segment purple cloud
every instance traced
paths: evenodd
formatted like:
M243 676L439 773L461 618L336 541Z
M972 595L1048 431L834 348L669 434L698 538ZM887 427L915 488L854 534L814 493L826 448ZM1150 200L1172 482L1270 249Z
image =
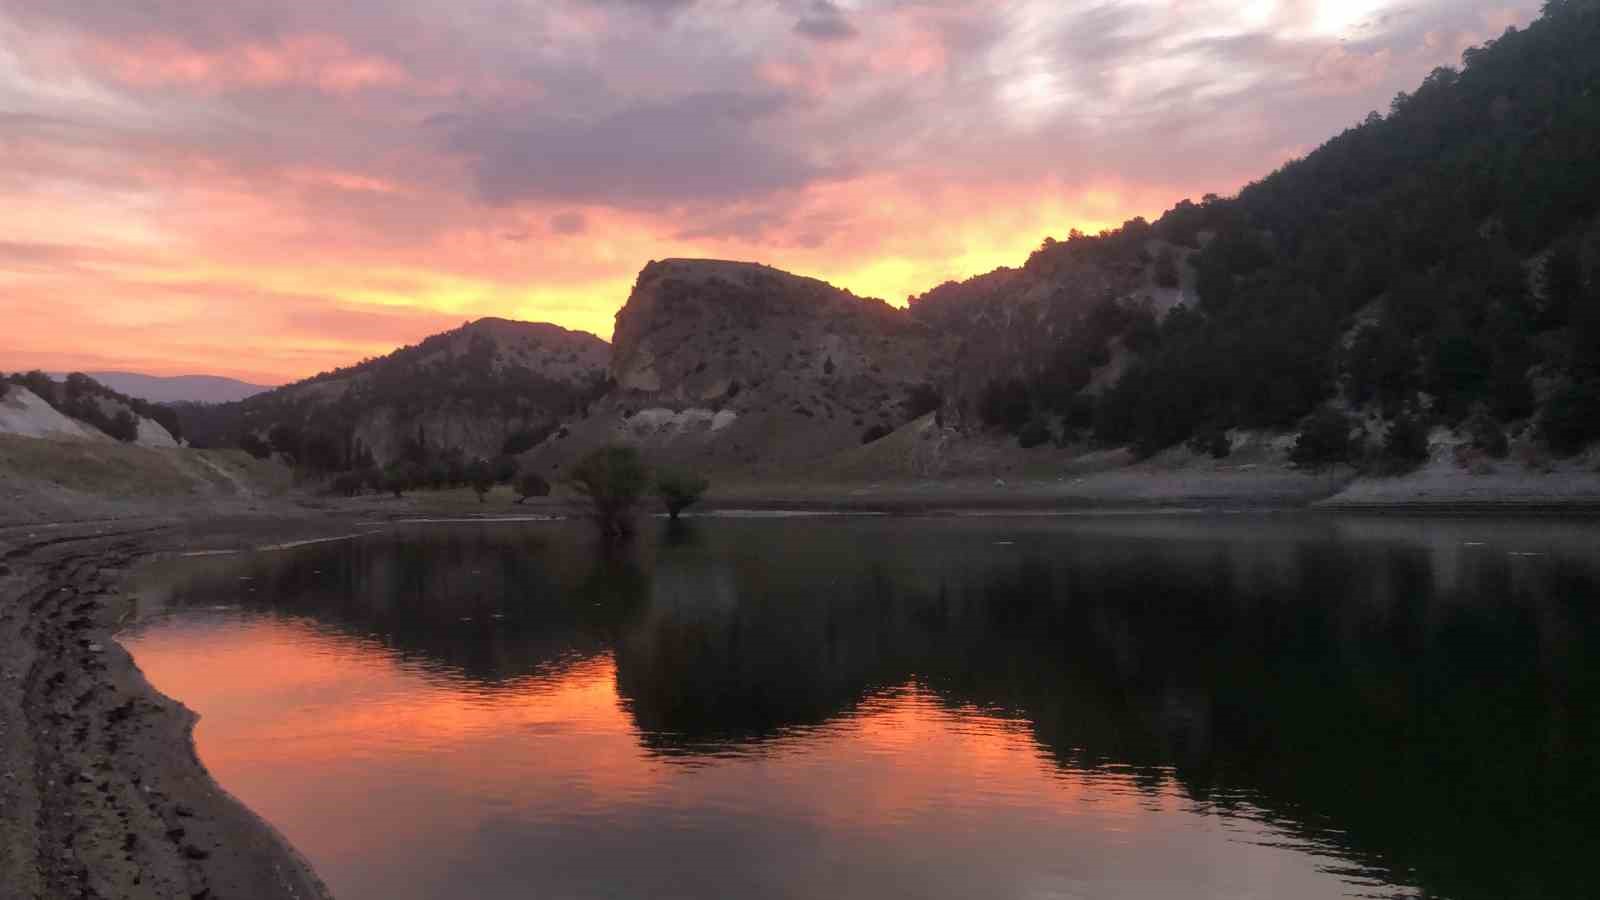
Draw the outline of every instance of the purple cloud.
M435 120L449 150L470 162L483 200L494 206L527 200L598 203L624 208L732 199L800 186L829 174L778 141L764 136L761 129L779 117L790 100L779 93L696 93L662 102L642 103L593 120L545 115L532 108L481 111Z
M848 20L841 9L829 0L815 0L808 11L796 22L795 31L805 37L824 42L846 40L857 36L860 32Z
M581 213L568 211L551 217L548 224L550 231L555 234L563 236L570 236L580 234L586 231L588 225L587 220Z

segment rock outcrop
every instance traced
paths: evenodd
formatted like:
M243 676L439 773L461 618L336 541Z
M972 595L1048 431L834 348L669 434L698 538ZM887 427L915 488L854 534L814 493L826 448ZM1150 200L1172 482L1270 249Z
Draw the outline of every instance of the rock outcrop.
M139 417L137 421L137 436L134 442L140 446L164 448L175 448L181 445L170 432L160 424L149 418Z
M110 442L110 437L95 428L63 414L30 390L17 385L0 384L0 433L26 437Z
M947 376L947 348L935 330L881 301L861 298L822 282L752 263L699 260L668 260L647 264L617 318L610 372L615 387L586 417L570 422L532 454L542 468L559 468L589 448L614 441L636 444L653 458L715 468L780 465L817 458L859 444L867 431L892 429L926 411L933 385Z

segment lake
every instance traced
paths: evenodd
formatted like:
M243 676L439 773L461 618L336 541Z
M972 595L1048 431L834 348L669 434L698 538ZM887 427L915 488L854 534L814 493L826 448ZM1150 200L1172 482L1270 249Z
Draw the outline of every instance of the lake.
M437 897L1488 898L1595 897L1600 843L1600 525L1565 519L1515 521L1289 514L972 518L728 517L649 522L627 547L603 549L580 522L422 525L285 550L165 561L140 576L145 619L120 637L156 687L199 712L198 753L223 786L281 829L343 900Z

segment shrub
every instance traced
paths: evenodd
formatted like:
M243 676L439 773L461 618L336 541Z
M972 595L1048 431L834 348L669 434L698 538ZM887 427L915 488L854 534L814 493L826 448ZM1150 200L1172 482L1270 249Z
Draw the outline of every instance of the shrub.
M891 430L886 424L878 423L867 428L861 435L861 443L864 445L872 443L886 436L891 433Z
M300 454L302 438L299 430L293 426L285 423L279 423L272 426L267 435L267 440L272 450L282 454L289 458L291 462L297 462Z
M619 537L632 531L632 511L649 485L649 473L635 448L614 445L601 448L584 457L572 470L570 480L574 490L589 499L594 520L605 537Z
M911 388L908 392L901 405L908 419L915 419L939 409L942 404L942 398L939 392L932 384L922 383Z
M413 463L396 463L384 470L383 481L383 489L391 493L397 498L401 497L404 492L417 486L422 476L421 470Z
M1290 452L1290 459L1295 465L1315 470L1327 465L1349 462L1354 448L1351 438L1352 424L1348 416L1329 408L1323 408L1306 417L1302 422L1296 441Z
M1546 400L1540 416L1539 431L1548 448L1558 456L1569 456L1580 451L1590 442L1600 438L1600 382L1589 381L1570 384L1553 392Z
M556 426L552 423L541 427L523 429L509 435L503 443L501 451L502 456L517 456L542 442L555 431Z
M272 448L254 432L246 431L238 441L240 448L256 459L265 459L271 456Z
M465 479L477 496L480 503L485 502L486 496L493 488L496 483L494 468L487 460L477 459L465 467L464 474Z
M429 463L419 480L420 484L425 484L432 489L437 490L443 489L450 481L450 468L445 462L436 460Z
M1216 460L1228 457L1231 453L1231 442L1227 436L1226 431L1214 425L1207 425L1199 428L1187 443L1190 451L1198 455L1208 455Z
M1027 423L1032 415L1032 405L1027 386L1021 379L1010 378L991 381L983 389L979 398L979 415L984 423L993 427L999 427L1014 433Z
M1480 407L1472 415L1465 424L1471 446L1496 459L1505 459L1509 453L1509 441L1503 428L1486 410Z
M1426 462L1429 457L1428 427L1420 417L1409 413L1398 416L1391 421L1384 443L1384 456L1390 463L1409 468Z
M301 453L297 461L301 464L313 470L327 472L337 471L348 468L348 459L345 452L345 443L342 438L326 432L319 431L314 433L307 434L301 446Z
M1051 437L1049 428L1042 418L1035 417L1029 420L1018 432L1018 443L1021 448L1028 449L1048 442Z
M1077 393L1068 401L1064 418L1064 430L1071 432L1081 432L1092 431L1095 420L1095 399L1091 394Z
M662 500L671 519L677 519L682 511L697 502L709 487L709 481L704 477L696 474L673 471L665 471L658 474L656 480L656 493Z
M129 410L120 410L103 428L110 436L125 443L134 442L138 436L138 420Z
M1163 248L1156 257L1154 268L1154 279L1157 285L1166 288L1175 288L1180 286L1180 274L1174 251L1170 248Z
M1492 414L1502 420L1518 420L1530 416L1535 410L1534 394L1525 376L1525 366L1508 362L1497 365L1491 373L1488 395L1492 408Z
M514 481L519 469L519 462L514 456L502 455L495 458L491 464L494 479L496 483L510 483Z
M164 428L176 441L182 441L183 435L182 423L176 410L169 406L147 403L140 403L135 412L149 418Z
M550 495L551 487L549 482L536 472L529 471L517 476L515 483L515 491L518 498L516 502L520 504L530 497L544 497Z
M352 472L346 472L339 475L334 479L331 485L331 490L338 495L348 497L354 497L360 494L364 486L364 479L360 473Z

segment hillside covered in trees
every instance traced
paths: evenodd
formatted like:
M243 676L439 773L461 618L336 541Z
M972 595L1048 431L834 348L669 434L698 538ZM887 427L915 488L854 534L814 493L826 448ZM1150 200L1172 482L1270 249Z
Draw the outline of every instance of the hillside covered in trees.
M1117 259L1147 239L1181 250L1196 290L1154 325L1125 299L1110 297L1059 345L1052 362L1034 363L988 383L980 404L987 422L1016 430L1051 423L1062 441L1078 438L1150 452L1190 439L1205 445L1225 428L1290 428L1323 407L1376 414L1409 430L1434 423L1495 432L1500 424L1527 425L1556 453L1572 453L1600 436L1600 48L1600 4L1592 0L1552 0L1535 23L1465 53L1461 69L1437 68L1416 91L1396 97L1386 115L1378 113L1232 197L1182 203L1151 225L1137 219L1117 231L1045 244L1028 266L1063 257ZM1114 386L1090 385L1086 362L1103 362L1110 347L1128 353L1128 362Z

